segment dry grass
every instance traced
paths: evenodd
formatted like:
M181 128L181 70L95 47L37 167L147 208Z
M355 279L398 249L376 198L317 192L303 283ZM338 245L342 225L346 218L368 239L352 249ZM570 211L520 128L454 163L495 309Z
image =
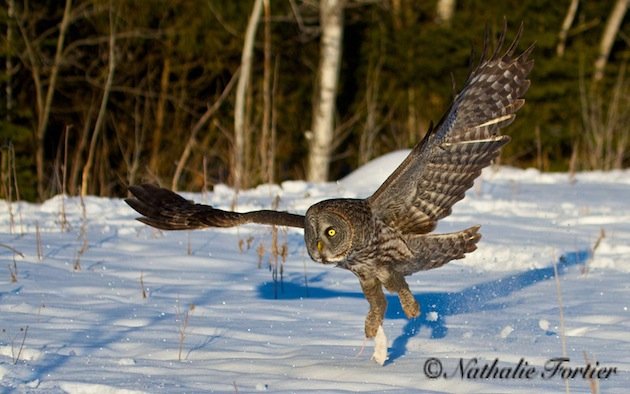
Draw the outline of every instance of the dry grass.
M556 259L553 259L553 266L554 276L556 287L557 303L558 301L559 311L560 335L562 351L562 356L566 358L568 357L567 352L566 331L565 328L565 322L563 308L562 292L560 280L558 272L557 263ZM569 393L569 384L567 379L565 379L565 390L567 394Z
M36 251L38 260L40 263L43 259L43 248L41 234L39 223L40 222L36 221Z
M82 212L82 221L79 236L79 240L81 240L81 245L77 252L73 266L74 271L81 271L81 259L83 255L88 249L89 245L87 233L87 226L88 222L87 218L86 207L84 201L83 196L80 196L80 200Z
M178 330L179 334L178 361L182 361L182 354L185 340L186 336L186 332L189 325L190 318L195 308L195 305L191 303L185 312L182 315L182 313L179 301L177 304L177 320L181 323Z
M589 264L590 260L595 257L594 256L596 251L599 247L602 241L606 236L606 232L605 232L604 228L601 228L598 237L595 242L592 248L591 249L591 258L587 259L583 266L582 265L581 272L583 274L587 274L589 271Z
M17 283L18 279L18 271L16 262L14 257L12 264L8 264L8 266L10 277L10 282L13 283Z
M21 257L25 256L20 252L14 248L8 245L0 243L0 247L3 247L13 252L13 259L12 264L8 264L9 273L10 275L10 279L11 283L16 283L18 280L18 272L17 263L15 259L16 254L17 255Z
M250 236L246 239L243 239L239 237L238 246L241 253L245 252L247 250L251 249L251 246L254 240L254 236Z
M600 392L599 387L599 379L593 378L595 377L591 377L588 379L590 391L593 394L597 394ZM590 359L590 358L586 352L583 352L584 357L585 361L585 364L591 364L591 365L595 364L595 361Z
M140 277L140 284L142 297L143 299L147 299L148 297L148 292L145 286L143 278L143 273L141 270Z
M2 333L8 337L7 342L11 343L11 352L12 362L14 365L18 363L20 359L25 343L28 333L29 326L27 325L24 327L20 327L19 333L15 334L14 336L10 337L5 329L2 329ZM19 345L16 349L16 339L17 341L21 335L21 340Z
M580 161L587 170L606 170L623 168L624 163L627 159L627 153L630 148L630 99L630 82L626 77L626 64L623 64L620 68L616 82L612 89L607 89L598 84L593 84L588 87L584 77L580 77L580 95L582 111L582 118L583 132L579 135L584 141L580 146Z
M2 148L0 152L0 182L1 194L7 204L10 222L10 233L12 234L16 233L16 221L15 219L16 213L14 212L13 201L20 201L21 199L17 179L15 159L15 151L13 146L10 142L8 145ZM18 215L20 224L21 234L24 234L24 230L22 222L21 212L18 210Z
M262 263L265 255L266 254L266 250L264 245L261 241L256 249L256 251L258 258L258 266L256 266L260 269L262 267Z

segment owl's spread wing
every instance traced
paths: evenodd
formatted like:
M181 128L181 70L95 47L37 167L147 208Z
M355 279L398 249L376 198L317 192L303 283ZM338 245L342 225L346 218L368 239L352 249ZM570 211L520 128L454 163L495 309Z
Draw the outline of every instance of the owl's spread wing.
M498 157L500 148L509 141L509 136L500 135L500 129L510 124L524 103L523 96L531 84L527 77L533 66L533 60L527 59L533 49L533 45L517 56L515 52L522 30L522 25L515 39L504 53L501 47L505 36L504 32L493 54L487 57L484 50L480 63L472 72L462 90L455 98L449 109L435 128L431 128L423 139L403 162L368 200L375 214L389 225L405 234L423 234L434 230L438 220L449 215L453 205L463 197L483 168L487 166Z
M149 184L129 186L129 191L135 196L124 201L142 215L138 220L153 227L165 230L173 230L196 229L208 227L231 227L248 223L256 223L304 228L304 216L280 211L266 210L251 211L242 213L220 210L208 205L194 203L169 190Z

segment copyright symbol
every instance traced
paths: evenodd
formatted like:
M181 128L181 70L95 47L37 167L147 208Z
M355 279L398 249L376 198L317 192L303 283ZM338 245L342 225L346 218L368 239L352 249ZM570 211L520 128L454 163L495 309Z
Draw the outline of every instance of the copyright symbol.
M425 361L423 370L426 377L433 379L439 378L442 374L443 368L442 364L440 360L436 358L430 358Z

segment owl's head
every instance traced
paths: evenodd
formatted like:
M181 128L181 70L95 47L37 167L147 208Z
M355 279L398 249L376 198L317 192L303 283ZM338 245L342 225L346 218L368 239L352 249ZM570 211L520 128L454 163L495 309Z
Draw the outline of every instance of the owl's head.
M305 230L305 241L308 252L311 258L317 262L325 264L335 264L346 260L349 254L353 249L353 245L355 237L355 226L362 226L362 223L353 223L356 209L352 200L344 199L330 200L323 201L312 206L306 211Z

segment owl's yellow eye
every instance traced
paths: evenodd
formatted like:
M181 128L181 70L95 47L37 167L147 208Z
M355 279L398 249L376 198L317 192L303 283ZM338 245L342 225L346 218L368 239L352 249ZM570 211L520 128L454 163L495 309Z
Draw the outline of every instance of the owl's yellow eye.
M329 228L327 231L327 235L330 237L332 237L336 235L336 230L333 228Z

